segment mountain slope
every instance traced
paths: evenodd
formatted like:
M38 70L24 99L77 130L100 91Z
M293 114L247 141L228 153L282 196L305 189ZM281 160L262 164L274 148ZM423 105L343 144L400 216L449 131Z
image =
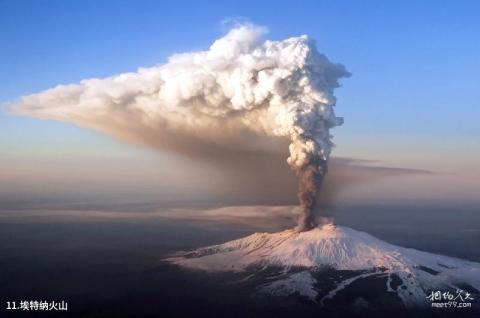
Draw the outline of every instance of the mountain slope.
M255 273L259 269L272 266L281 267L287 272L292 268L304 268L303 272L298 272L262 286L262 290L272 294L292 294L296 292L316 301L315 282L311 274L312 270L327 267L337 270L358 271L358 275L342 281L320 301L334 297L337 292L361 278L377 275L387 275L386 292L396 292L405 305L410 306L426 303L425 298L429 290L441 288L456 288L460 286L469 286L474 292L480 290L480 264L456 258L429 253L393 245L378 239L366 233L357 231L346 227L327 224L309 231L299 233L291 230L275 233L257 233L243 238L218 245L202 248L168 259L172 263L188 268L214 272L218 271L249 272ZM399 278L401 282L392 288L392 280Z

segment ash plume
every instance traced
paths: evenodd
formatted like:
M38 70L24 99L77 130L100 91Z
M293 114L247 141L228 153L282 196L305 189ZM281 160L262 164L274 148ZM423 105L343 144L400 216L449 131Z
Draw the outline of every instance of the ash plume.
M77 84L61 85L39 93L23 97L12 105L13 112L37 118L58 120L94 129L128 142L134 142L190 155L210 153L220 149L234 153L282 153L285 140L289 142L288 164L297 173L299 180L299 198L303 214L299 221L298 230L307 230L316 225L316 198L326 171L332 147L330 129L343 123L341 118L336 117L333 108L336 102L334 92L340 78L350 76L343 65L333 63L317 51L314 41L305 35L278 41L263 40L266 28L249 24L234 28L223 37L215 41L208 50L172 55L165 64L100 79L86 79Z
M316 212L318 212L318 207L316 206L318 193L324 177L326 173L327 163L326 159L319 158L315 155L308 163L300 167L294 167L297 173L299 180L298 198L302 212L300 215L296 229L299 231L309 230L317 225L317 217Z

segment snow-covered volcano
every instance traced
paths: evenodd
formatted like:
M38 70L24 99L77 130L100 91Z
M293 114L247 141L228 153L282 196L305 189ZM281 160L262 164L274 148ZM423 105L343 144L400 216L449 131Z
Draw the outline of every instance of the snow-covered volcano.
M346 227L327 224L306 232L298 232L291 230L275 233L258 233L239 239L218 245L201 248L172 257L168 261L187 268L213 272L247 272L246 280L269 268L282 268L280 274L268 277L258 288L259 292L286 296L295 294L307 297L314 301L322 304L359 279L381 277L385 279L385 292L395 293L407 307L430 304L426 301L427 294L433 290L452 289L468 290L472 295L477 295L480 288L480 263L420 251L413 249L396 246L380 240L366 233ZM336 275L336 283L334 287L324 288L318 280L318 273L327 271L348 271L348 275Z

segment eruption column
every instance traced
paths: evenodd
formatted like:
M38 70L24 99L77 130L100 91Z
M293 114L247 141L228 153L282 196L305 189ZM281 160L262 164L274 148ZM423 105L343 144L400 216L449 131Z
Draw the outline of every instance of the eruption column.
M350 76L343 65L333 63L317 51L315 42L306 35L278 41L264 41L265 28L249 24L232 29L223 37L215 41L208 50L173 55L163 64L101 79L86 79L77 84L61 85L39 93L23 97L12 105L13 112L42 119L54 119L98 130L124 141L138 143L181 153L208 153L210 148L233 152L266 152L285 153L285 149L278 148L282 140L290 141L288 162L299 178L299 199L304 213L299 222L298 230L307 230L315 225L315 201L323 178L327 170L327 164L332 145L329 130L343 121L334 114L333 107L336 102L334 92L340 78Z

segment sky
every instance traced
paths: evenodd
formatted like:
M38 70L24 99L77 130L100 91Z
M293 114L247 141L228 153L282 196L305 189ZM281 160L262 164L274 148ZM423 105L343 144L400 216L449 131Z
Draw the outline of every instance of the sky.
M480 187L480 128L478 124L480 92L478 85L480 46L478 39L480 24L477 15L480 5L474 1L401 1L301 1L227 1L223 2L203 1L0 1L0 163L0 198L4 204L41 197L89 199L104 197L145 200L160 196L170 198L210 194L223 195L221 172L194 160L120 142L95 132L64 123L21 117L9 113L7 104L25 95L34 93L62 84L75 83L87 78L99 78L164 63L171 54L207 49L213 41L223 35L235 21L248 21L269 28L267 38L275 40L306 34L317 40L317 48L333 61L344 64L352 74L337 91L336 114L345 118L345 124L334 129L336 148L333 156L373 160L376 165L432 171L432 175L389 179L350 191L350 198L368 200L390 199L476 201Z

